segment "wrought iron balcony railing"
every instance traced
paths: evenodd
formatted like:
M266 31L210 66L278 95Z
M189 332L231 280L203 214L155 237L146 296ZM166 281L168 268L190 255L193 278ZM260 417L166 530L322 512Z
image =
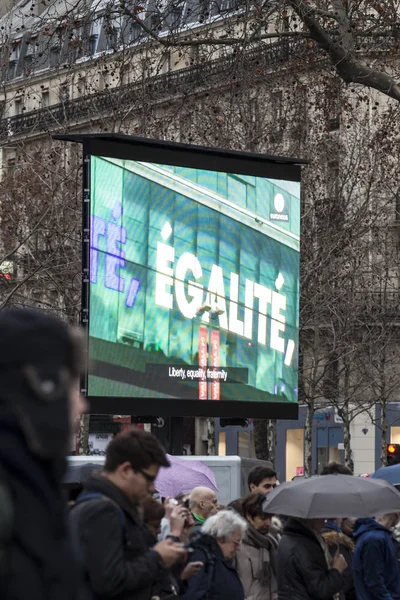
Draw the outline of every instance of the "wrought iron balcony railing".
M246 51L239 56L234 55L162 74L149 78L145 83L148 93L162 96L176 94L190 86L197 88L213 83L216 79L222 84L230 67L238 77L242 66L248 74L250 68L254 69L255 77L262 77L265 73L295 57L299 57L308 50L303 40L286 38L279 41ZM44 108L2 119L0 123L0 144L17 137L63 128L67 125L80 123L94 116L104 116L112 110L126 108L131 103L132 95L136 89L142 87L143 83L132 83L99 92Z

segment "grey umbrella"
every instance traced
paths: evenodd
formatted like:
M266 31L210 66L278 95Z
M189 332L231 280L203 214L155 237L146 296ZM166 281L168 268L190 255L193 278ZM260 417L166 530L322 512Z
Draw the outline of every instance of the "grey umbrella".
M263 505L264 512L304 518L355 517L359 518L394 512L400 512L400 492L384 480L361 478L345 475L328 475L302 479L281 484L269 494Z

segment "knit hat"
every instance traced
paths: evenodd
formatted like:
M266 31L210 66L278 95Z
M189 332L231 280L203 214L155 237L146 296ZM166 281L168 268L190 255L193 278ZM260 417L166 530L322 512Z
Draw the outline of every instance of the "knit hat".
M57 319L35 310L22 308L12 308L0 311L0 420L6 415L14 415L31 451L44 459L62 456L67 452L70 435L70 406L69 399L74 379L78 378L84 364L84 356L82 340L76 335L72 329Z

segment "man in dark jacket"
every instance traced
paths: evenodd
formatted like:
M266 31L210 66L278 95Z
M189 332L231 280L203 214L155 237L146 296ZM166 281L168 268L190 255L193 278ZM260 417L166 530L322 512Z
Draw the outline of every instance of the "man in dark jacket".
M353 568L354 580L357 598L361 600L393 600L400 599L400 570L391 535L390 528L395 526L399 519L399 513L378 516L376 520L371 518L357 520L354 532L354 537L356 541L356 546L353 558Z
M163 449L156 438L149 433L133 427L117 435L110 443L107 449L104 471L100 475L92 477L86 484L83 492L70 512L70 520L71 530L83 562L84 573L88 587L93 596L100 596L102 600L115 599L150 600L153 588L157 581L165 577L167 570L186 555L182 545L170 539L162 540L151 549L147 529L139 515L140 505L154 490L154 482L160 467L169 465Z
M65 457L71 444L72 426L86 406L78 391L80 372L84 364L84 351L83 338L58 320L31 309L7 309L0 312L0 373L1 377L0 400L0 594L1 600L75 600L78 588L77 571L69 541L61 484L66 465Z
M292 518L286 523L278 550L277 559L278 585L278 600L330 600L341 591L344 585L344 581L341 574L348 565L341 554L337 553L331 562L329 553L320 536L320 532L324 524L324 519L301 520Z

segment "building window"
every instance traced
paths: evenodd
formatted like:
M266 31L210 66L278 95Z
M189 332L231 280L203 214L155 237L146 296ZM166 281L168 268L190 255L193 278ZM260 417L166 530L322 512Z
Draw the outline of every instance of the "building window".
M85 95L86 91L86 79L82 77L78 79L77 88L78 94L81 96Z
M50 52L50 68L54 68L58 66L60 61L60 47L57 45L51 47Z
M23 108L23 101L22 97L19 97L15 99L14 106L14 113L15 115L19 115L22 114Z
M139 24L135 21L131 23L130 24L129 28L128 43L133 43L137 41L140 37L142 30L142 29Z
M69 99L69 89L68 85L62 85L60 89L60 102L63 103L67 102Z
M121 31L122 25L121 16L116 18L109 18L104 27L106 35L107 43L107 49L116 51L121 43Z
M96 54L98 52L98 48L99 40L102 26L103 18L99 18L93 20L90 25L89 46L89 54L92 55Z
M11 174L15 171L16 164L16 160L13 156L13 158L8 159L7 164L8 173Z
M21 42L20 40L13 43L12 46L10 55L9 59L8 70L8 79L12 79L17 76L18 62L19 64L21 46Z
M32 71L34 67L36 49L36 45L37 41L36 38L31 38L27 45L24 59L25 75L28 76Z
M221 0L220 7L220 11L223 12L227 11L234 10L238 7L238 1L236 0Z
M41 96L41 107L44 108L49 106L50 102L50 97L49 90L43 90Z

